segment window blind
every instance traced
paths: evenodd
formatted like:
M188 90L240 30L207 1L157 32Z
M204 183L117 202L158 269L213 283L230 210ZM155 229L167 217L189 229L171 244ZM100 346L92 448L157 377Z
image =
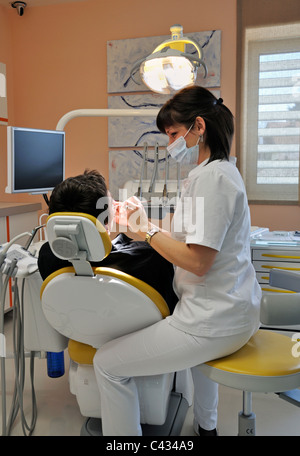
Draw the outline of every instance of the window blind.
M298 52L291 52L264 54L259 54L259 74L258 135L257 184L298 184L299 178L299 149L300 127L300 51Z
M244 141L243 154L245 158L244 175L249 200L266 201L298 201L299 195L300 108L300 38L279 39L274 35L268 40L253 39L248 42L248 57L245 63L247 72L244 106Z

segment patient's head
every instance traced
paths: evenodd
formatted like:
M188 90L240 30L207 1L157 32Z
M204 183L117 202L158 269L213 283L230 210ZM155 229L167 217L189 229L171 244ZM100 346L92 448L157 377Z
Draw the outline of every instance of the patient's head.
M56 186L51 195L49 203L49 214L52 214L56 212L82 212L93 216L99 219L103 224L108 224L108 208L110 195L107 189L104 177L96 170L90 171L86 170L83 174L73 177L68 178ZM101 214L102 212L105 216L104 220L101 220Z

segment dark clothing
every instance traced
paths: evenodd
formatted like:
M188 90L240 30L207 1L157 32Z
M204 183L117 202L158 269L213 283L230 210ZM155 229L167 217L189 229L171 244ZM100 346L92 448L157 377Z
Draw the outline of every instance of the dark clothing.
M150 285L160 293L168 305L171 314L178 300L173 288L173 283L174 269L173 265L166 260L153 249L147 242L141 241L135 241L126 236L123 232L112 241L112 248L111 252L106 258L99 262L91 262L92 267L109 267L124 272L137 278ZM40 249L38 261L38 265L41 276L43 280L52 273L64 267L71 266L72 264L55 256L51 251L48 241Z

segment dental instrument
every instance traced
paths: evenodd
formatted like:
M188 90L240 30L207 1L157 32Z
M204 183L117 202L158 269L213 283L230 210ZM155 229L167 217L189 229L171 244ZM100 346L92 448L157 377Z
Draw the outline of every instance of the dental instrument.
M145 173L145 171L148 154L148 145L146 141L144 144L144 149L142 154L143 156L141 168L140 179L139 187L138 188L137 195L141 200L143 194L142 187L144 179L144 175L148 176Z

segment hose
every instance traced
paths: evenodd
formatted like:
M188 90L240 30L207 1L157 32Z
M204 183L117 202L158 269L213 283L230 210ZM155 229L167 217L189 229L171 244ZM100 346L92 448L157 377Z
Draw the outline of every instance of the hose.
M15 420L20 410L23 434L26 436L32 435L36 424L37 416L37 406L34 385L34 364L35 352L30 352L30 378L32 401L32 415L30 424L26 421L23 405L23 396L25 380L25 359L24 336L24 324L23 319L24 311L24 301L25 279L22 280L21 301L19 296L18 279L15 279L14 288L13 317L13 344L14 354L15 382L12 403L9 418L7 424L6 395L6 385L5 362L5 357L1 356L1 380L2 402L2 436L10 435ZM9 280L12 276L18 260L14 259L11 264L3 284L1 279L0 310L0 333L4 335L4 304Z

